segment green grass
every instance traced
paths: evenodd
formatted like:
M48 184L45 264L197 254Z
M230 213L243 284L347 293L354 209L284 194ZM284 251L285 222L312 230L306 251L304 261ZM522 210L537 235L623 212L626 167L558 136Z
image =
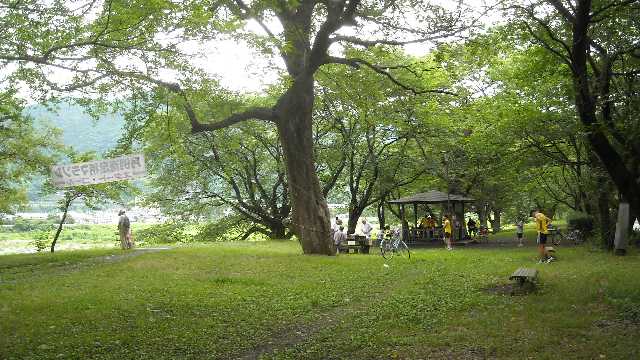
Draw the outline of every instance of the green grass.
M385 262L379 255L303 256L294 242L254 242L194 246L118 258L122 251L81 251L56 254L14 255L0 256L0 359L90 358L95 359L223 359L255 354L255 349L267 350L264 359L380 359L475 358L534 359L639 358L640 347L635 338L640 328L640 279L632 275L640 271L640 259L634 251L627 257L615 257L583 247L560 248L559 262L537 266L535 248L460 248L450 253L442 249L415 249L410 261L395 259ZM521 265L540 269L540 282L537 293L520 296L501 295L483 290L508 283L508 275Z
M57 243L56 250L71 250L95 248L110 248L114 247L118 238L116 225L79 225L69 224L64 226ZM0 229L0 255L8 253L18 253L28 251L35 251L35 247L32 243L41 232L37 231L11 232L6 229ZM136 232L150 225L144 224L132 224L132 231L135 237ZM57 227L52 225L47 243L50 244Z

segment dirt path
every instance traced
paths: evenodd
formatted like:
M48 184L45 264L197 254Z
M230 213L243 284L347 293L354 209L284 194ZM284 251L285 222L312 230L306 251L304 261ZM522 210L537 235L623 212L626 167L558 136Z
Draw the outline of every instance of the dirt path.
M268 355L283 351L291 347L304 343L321 331L335 328L340 325L342 318L359 313L365 313L370 311L370 304L363 302L351 302L350 305L336 307L320 314L318 318L311 322L294 324L280 331L273 331L274 336L268 339L262 344L252 349L230 358L246 360L255 360ZM382 291L374 294L377 299L383 299L393 292L397 289L415 280L422 272L415 268L404 276L401 281L396 281Z

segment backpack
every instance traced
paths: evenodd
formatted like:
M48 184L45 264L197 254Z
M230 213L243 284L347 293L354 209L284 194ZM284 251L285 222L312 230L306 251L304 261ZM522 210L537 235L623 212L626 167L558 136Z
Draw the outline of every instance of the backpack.
M121 228L126 228L126 229L130 228L130 221L126 215L123 215L121 220L120 223Z

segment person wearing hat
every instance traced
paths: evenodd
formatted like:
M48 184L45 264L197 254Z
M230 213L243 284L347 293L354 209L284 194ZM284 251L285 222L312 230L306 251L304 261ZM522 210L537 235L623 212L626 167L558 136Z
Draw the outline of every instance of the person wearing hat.
M125 215L125 210L120 210L118 214L119 216L118 226L118 230L120 238L121 246L122 249L131 249L133 245L131 239L130 222L129 218Z

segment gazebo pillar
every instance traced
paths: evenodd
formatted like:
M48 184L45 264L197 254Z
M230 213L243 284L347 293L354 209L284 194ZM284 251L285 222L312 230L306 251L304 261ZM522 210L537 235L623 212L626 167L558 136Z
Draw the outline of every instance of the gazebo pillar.
M465 219L465 211L464 202L461 202L462 210L461 212L462 216L460 229L459 233L460 239L461 241L463 239L466 232L465 229L466 224Z

